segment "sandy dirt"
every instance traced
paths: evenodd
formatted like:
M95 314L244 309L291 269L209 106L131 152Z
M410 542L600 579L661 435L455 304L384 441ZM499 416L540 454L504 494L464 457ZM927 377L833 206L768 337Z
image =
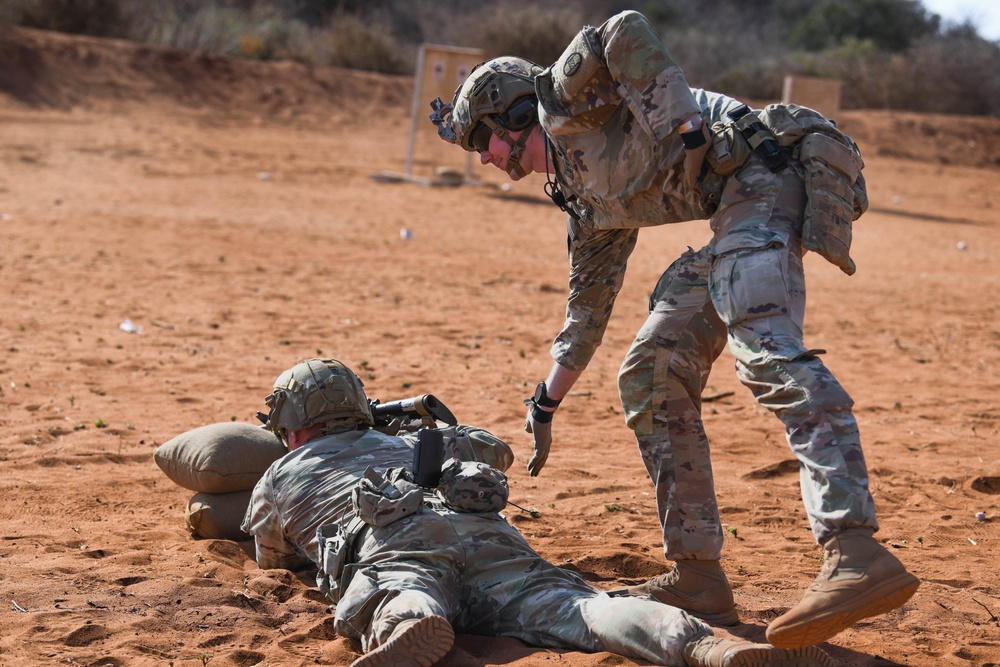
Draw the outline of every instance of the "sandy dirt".
M509 441L519 458L510 474L511 501L540 511L536 519L511 507L508 516L544 555L605 589L635 583L666 569L651 488L622 415L615 380L620 361L644 318L648 291L679 252L708 241L707 222L643 230L602 349L555 419L555 447L541 478L527 477L530 438L522 432L524 398L549 369L548 346L563 322L567 270L563 216L542 197L540 176L504 189L495 175L476 165L480 186L439 187L375 181L371 174L404 170L413 80L299 65L254 63L39 32L0 28L0 339L0 665L340 665L357 657L357 647L333 632L333 614L307 575L258 570L244 543L190 538L182 517L191 492L172 484L153 463L152 450L181 431L231 419L251 423L277 374L305 356L332 355L362 372L370 395L384 401L433 392L464 422L483 426ZM823 646L843 665L1000 666L1000 305L1000 120L853 111L837 120L864 150L872 209L855 225L856 276L848 278L816 256L806 257L810 294L805 333L855 399L882 528L878 535L924 583L900 610L859 623ZM821 553L808 530L791 456L778 421L757 406L735 377L732 358L724 352L710 380L704 404L727 540L723 558L741 616L737 636L761 641L767 622L795 603L820 566ZM442 665L636 665L615 655L539 650L512 639L461 636ZM413 172L429 176L451 153L426 145L418 150Z

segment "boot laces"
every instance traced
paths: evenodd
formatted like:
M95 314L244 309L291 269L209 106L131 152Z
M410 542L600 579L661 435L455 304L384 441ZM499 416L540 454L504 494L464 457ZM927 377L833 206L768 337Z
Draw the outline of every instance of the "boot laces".
M664 588L671 587L679 581L680 575L678 568L675 565L671 570L666 573L653 577L649 582L650 588Z

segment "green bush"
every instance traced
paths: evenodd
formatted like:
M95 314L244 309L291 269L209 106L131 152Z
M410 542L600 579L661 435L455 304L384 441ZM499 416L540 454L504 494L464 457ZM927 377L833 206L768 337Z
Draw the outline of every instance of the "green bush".
M871 41L883 50L891 52L903 52L921 38L940 29L940 19L935 15L929 14L921 4L910 0L823 0L817 2L797 21L788 25L788 42L812 50L820 50L836 46L850 39Z

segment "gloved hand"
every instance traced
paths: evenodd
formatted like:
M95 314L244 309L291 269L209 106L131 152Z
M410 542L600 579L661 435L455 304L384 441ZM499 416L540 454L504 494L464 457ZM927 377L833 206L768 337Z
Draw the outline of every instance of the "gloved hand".
M531 477L537 476L546 462L548 457L552 440L551 430L552 426L551 422L553 413L544 411L532 403L526 416L525 427L526 432L533 435L533 455L526 466Z
M700 133L704 140L701 144L691 148L687 148L687 144L692 142L697 143L698 139L695 131L690 132L685 141L684 174L685 184L690 188L695 188L701 173L704 161L711 144L711 134L706 123L702 123L700 127ZM693 141L690 135L694 135Z

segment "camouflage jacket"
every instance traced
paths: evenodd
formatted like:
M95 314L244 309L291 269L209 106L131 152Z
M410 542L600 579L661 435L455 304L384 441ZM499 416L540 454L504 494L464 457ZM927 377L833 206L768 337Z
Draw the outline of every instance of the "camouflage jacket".
M345 525L355 516L350 497L369 465L378 470L411 466L417 433L406 433L399 437L389 436L372 429L338 433L319 437L290 452L272 464L255 486L241 529L255 539L257 565L263 569L294 569L321 564L317 531L320 526L335 523ZM483 462L502 471L508 469L515 457L504 442L483 429L460 425L442 429L445 436L445 458Z
M724 95L691 88L650 24L637 12L623 12L597 28L584 28L555 63L536 77L540 121L553 146L550 153L559 184L573 200L578 217L571 216L568 223L570 254L570 293L566 321L552 348L552 358L570 370L585 369L602 338L640 227L708 218L715 212L724 179L710 170L695 190L684 186L684 148L677 129L686 118L699 113L707 124L726 121L726 112L740 103Z

